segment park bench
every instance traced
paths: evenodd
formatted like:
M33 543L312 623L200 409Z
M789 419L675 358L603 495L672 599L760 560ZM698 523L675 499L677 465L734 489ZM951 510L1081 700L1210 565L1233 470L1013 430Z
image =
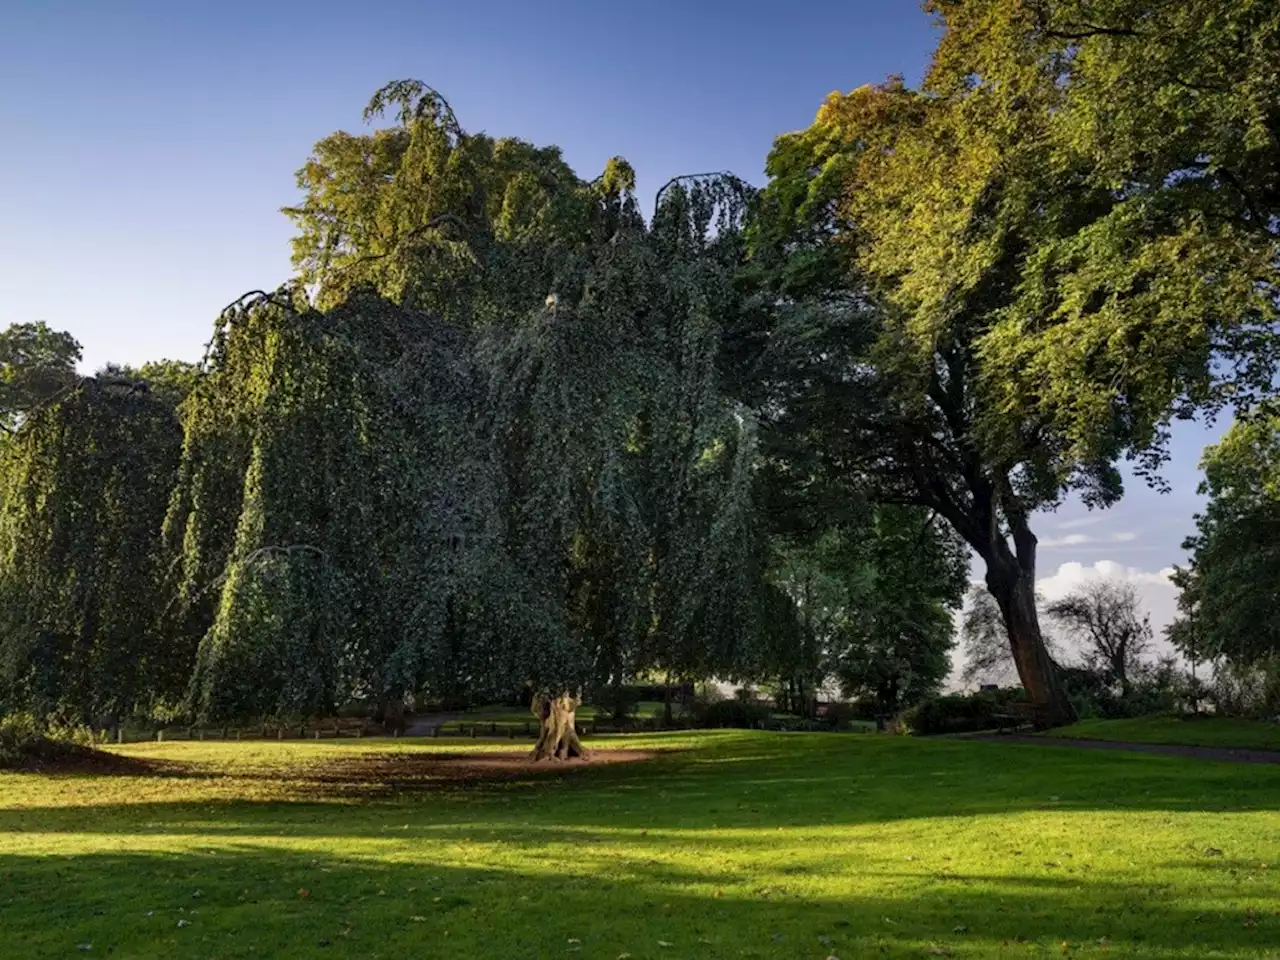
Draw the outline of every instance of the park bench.
M1022 727L1035 724L1036 716L1036 708L1034 704L1024 701L1016 701L1004 705L1003 709L993 717L997 724L997 731L1003 733L1013 733Z

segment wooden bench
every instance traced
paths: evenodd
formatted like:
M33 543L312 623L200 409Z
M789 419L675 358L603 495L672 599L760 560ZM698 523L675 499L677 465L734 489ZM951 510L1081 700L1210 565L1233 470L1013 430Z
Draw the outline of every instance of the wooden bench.
M997 723L997 730L1001 733L1014 733L1021 727L1035 724L1037 712L1035 704L1024 701L1015 701L1005 705L1002 712L995 714L993 718Z

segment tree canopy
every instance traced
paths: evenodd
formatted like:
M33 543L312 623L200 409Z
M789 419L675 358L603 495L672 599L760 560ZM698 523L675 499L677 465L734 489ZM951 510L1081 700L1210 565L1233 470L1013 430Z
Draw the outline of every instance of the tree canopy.
M1197 647L1247 663L1276 649L1275 637L1244 625L1274 620L1274 457L1280 239L1280 12L1264 0L930 0L940 40L918 90L896 78L828 97L810 127L775 140L762 189L725 173L673 178L642 216L633 168L616 157L593 179L572 171L558 148L467 131L440 93L418 81L396 80L373 94L362 131L322 138L298 173L292 279L240 299L220 314L204 361L115 366L81 380L75 339L33 323L0 333L1 543L2 702L46 714L168 710L204 719L325 712L359 699L394 717L407 698L536 695L552 754L576 750L566 737L580 693L646 674L682 681L714 677L773 681L799 704L830 682L890 713L936 689L946 672L971 551L983 560L987 592L964 622L987 667L1000 632L1042 725L1075 715L1037 612L1035 515L1076 496L1098 509L1118 502L1126 465L1157 485L1174 421L1230 411L1240 420L1206 462L1209 506L1199 521L1183 596ZM1056 610L1087 633L1098 608ZM1111 652L1109 668L1124 686L1126 654Z
M1277 161L1275 90L1276 11L1269 4L1031 3L1016 0L936 1L942 37L920 90L896 80L829 97L809 129L777 139L753 237L761 307L737 332L738 353L753 358L750 385L774 417L793 470L891 502L914 503L941 513L986 563L988 587L1001 611L1023 683L1053 721L1068 718L1072 710L1042 640L1034 603L1036 541L1030 519L1074 492L1100 508L1120 498L1122 459L1157 481L1171 421L1231 404L1245 410L1272 391L1276 367L1276 223L1273 179ZM1187 67L1187 54L1203 45L1213 50ZM1162 130L1151 150L1145 132Z
M77 380L75 365L81 359L82 346L67 333L52 330L44 322L12 324L0 334L0 427L10 434L22 421L23 417L41 404L75 385Z
M1190 555L1190 563L1174 575L1180 590L1180 617L1171 632L1171 640L1186 654L1196 660L1223 659L1247 667L1280 655L1280 499L1280 419L1270 414L1235 422L1220 443L1206 451L1203 461L1205 476L1201 491L1209 496L1206 508L1196 517L1196 530L1183 545Z

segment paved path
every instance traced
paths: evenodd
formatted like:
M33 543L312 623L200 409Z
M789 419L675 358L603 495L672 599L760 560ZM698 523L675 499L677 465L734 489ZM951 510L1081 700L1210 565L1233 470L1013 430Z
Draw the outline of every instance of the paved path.
M1240 763L1263 763L1280 764L1280 750L1241 749L1180 745L1047 737L1015 734L994 734L975 738L991 742L1015 743L1103 750L1119 750Z

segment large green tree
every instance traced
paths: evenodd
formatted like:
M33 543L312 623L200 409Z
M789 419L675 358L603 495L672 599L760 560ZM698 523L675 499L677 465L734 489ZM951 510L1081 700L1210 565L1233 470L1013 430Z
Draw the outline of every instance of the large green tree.
M776 142L757 234L765 321L745 324L740 345L773 357L761 366L789 436L821 444L796 463L874 488L880 499L922 504L941 513L985 561L987 586L1001 611L1021 679L1045 724L1068 720L1073 711L1043 642L1034 600L1036 542L1030 518L1075 491L1093 506L1113 503L1122 493L1117 461L1132 456L1149 476L1158 470L1171 420L1230 402L1247 403L1272 388L1276 315L1275 116L1276 11L1270 4L1038 3L1027 0L932 3L944 32L921 90L908 90L899 80L831 97L809 129Z
M446 691L460 683L500 683L524 672L512 665L509 638L529 636L532 646L547 635L527 612L538 607L502 552L496 469L475 429L486 383L471 361L465 335L444 321L364 293L322 313L284 291L235 306L222 317L204 375L182 410L186 434L181 474L165 527L169 549L175 557L173 628L198 638L199 653L192 685L192 708L203 717L330 711L342 700L359 697L393 705L426 682Z
M593 182L573 176L555 150L465 133L433 90L408 82L388 85L370 103L370 119L395 104L396 124L359 137L338 133L321 142L299 180L305 195L296 208L298 285L233 307L220 321L205 372L182 409L188 439L166 535L176 562L174 627L201 638L192 703L203 716L322 710L353 694L397 702L412 690L477 696L532 685L545 726L538 755L574 755L572 710L584 685L649 669L699 676L727 665L751 626L751 590L758 575L752 418L726 398L718 382L719 319L736 309L746 187L722 178L673 182L662 192L651 223L638 214L630 168L616 160Z
M148 710L167 700L170 706L181 697L191 656L178 639L157 630L163 603L162 570L156 545L177 466L182 434L170 408L130 383L88 378L28 415L13 438L0 451L0 710L26 709L43 718L114 724L136 708Z

